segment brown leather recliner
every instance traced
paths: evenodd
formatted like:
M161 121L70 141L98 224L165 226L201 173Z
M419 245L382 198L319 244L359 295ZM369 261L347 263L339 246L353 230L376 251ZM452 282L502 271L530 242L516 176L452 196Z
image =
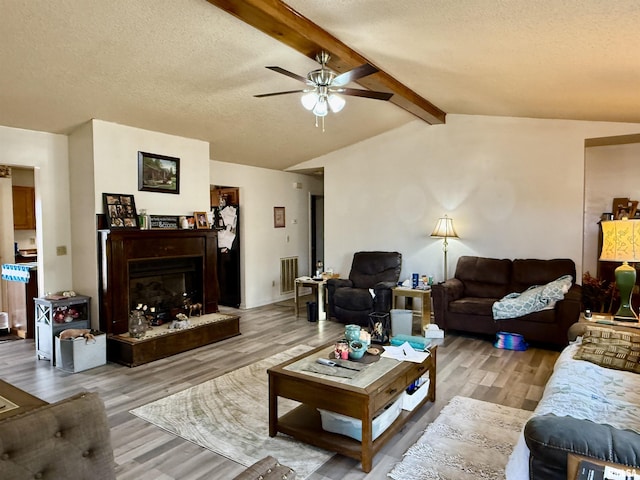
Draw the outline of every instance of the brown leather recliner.
M387 313L391 310L392 294L391 289L396 286L400 276L402 261L402 255L397 252L364 251L354 253L349 279L329 279L327 283L329 315L342 323L357 324L364 326L368 325L369 314L374 312Z

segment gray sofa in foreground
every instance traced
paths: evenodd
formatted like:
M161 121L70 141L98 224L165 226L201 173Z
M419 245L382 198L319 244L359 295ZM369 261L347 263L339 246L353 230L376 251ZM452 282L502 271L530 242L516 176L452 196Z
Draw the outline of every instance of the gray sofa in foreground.
M115 464L105 406L97 393L80 393L56 403L46 405L19 415L13 416L0 421L0 480L31 480L35 479L50 480L116 480ZM295 473L289 468L280 464L272 457L265 457L236 476L234 480L291 480L295 479Z
M507 465L506 480L567 480L567 460L570 453L619 464L638 469L640 465L640 357L640 329L626 329L617 327L604 327L584 322L571 327L570 336L580 335L580 341L570 345L563 350L554 367L554 371L545 388L543 396L525 427Z
M116 478L114 458L110 438L110 432L103 402L96 393L81 393L67 399L32 410L0 421L0 477L4 480L25 480L29 479L58 480L64 479L85 480L111 480Z

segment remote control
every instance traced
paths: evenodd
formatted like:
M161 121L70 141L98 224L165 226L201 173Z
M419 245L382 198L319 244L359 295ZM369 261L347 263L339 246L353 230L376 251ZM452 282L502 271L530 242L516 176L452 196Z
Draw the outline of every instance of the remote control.
M336 362L335 362L331 360L322 358L318 358L316 361L317 363L328 366L332 366L332 367L337 365Z

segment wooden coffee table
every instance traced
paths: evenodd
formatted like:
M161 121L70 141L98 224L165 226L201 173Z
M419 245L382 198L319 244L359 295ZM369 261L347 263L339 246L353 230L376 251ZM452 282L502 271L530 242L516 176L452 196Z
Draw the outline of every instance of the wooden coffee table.
M405 424L420 406L427 401L435 402L436 368L436 347L431 349L431 353L423 363L400 362L389 358L381 358L351 379L330 376L305 371L304 367L318 358L329 358L335 344L331 343L313 350L281 364L268 369L269 383L269 435L273 438L279 431L306 443L362 461L363 472L370 472L375 455ZM398 398L412 382L428 374L430 381L428 395L411 412L403 410L398 418L374 441L372 437L372 422L377 413L394 400ZM362 443L346 436L323 430L318 408L362 420ZM292 399L302 404L285 415L278 417L278 397Z
M0 380L0 408L0 420L16 415L20 414L47 404L48 403L10 384Z

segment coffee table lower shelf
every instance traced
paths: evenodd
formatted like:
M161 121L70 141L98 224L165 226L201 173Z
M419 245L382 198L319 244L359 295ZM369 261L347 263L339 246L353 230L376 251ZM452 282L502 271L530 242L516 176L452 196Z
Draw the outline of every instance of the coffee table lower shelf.
M361 442L343 435L323 430L320 413L315 408L302 404L278 419L277 430L301 441L357 460L362 462L363 446ZM395 435L407 422L418 407L411 412L403 410L398 417L372 444L372 449L370 457L374 457L387 441Z

